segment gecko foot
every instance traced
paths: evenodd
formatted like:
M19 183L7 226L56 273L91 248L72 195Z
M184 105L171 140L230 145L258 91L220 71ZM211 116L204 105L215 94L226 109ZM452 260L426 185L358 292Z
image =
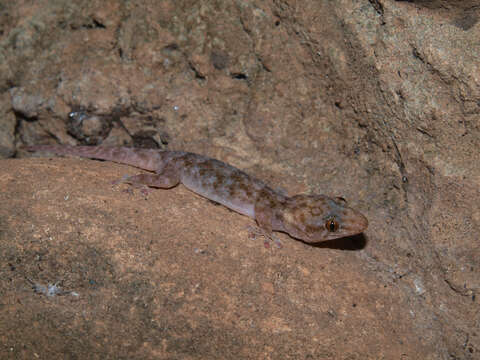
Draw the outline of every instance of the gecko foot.
M146 197L148 197L149 193L152 192L152 189L145 185L142 185L138 188L140 189L140 193Z
M126 181L129 177L129 175L123 175L125 176L121 176L123 177L117 180L113 181L112 182L111 184L113 185L113 186L121 184L126 182Z
M112 182L112 186L114 186L125 183L128 183L130 186L126 189L123 191L129 194L133 194L135 192L131 189L139 189L141 194L147 198L152 189L146 185L134 182L129 182L130 178L132 177L128 175L124 175L121 179L116 180Z
M265 231L257 226L249 226L248 229L248 238L252 240L256 240L259 237L263 237L264 239L263 243L265 248L268 249L272 246L271 245L272 241L276 248L283 248L283 245L278 237L274 234L269 234Z

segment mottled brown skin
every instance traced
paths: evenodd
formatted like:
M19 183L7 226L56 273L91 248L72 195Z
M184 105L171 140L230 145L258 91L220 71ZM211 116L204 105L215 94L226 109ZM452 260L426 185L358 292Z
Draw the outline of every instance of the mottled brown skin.
M191 190L209 199L256 220L263 234L272 239L274 230L285 232L295 238L311 243L354 235L363 232L368 226L368 221L361 213L346 206L344 198L331 198L324 195L297 195L289 197L273 190L261 181L250 176L240 170L221 161L193 153L119 147L110 147L40 145L27 147L28 151L36 151L106 160L130 165L154 172L150 174L141 174L130 177L123 181L133 184L166 189L171 188L181 183Z

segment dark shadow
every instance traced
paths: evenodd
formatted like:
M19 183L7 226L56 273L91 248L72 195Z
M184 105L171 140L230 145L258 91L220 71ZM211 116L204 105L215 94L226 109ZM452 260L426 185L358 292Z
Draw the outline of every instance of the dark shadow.
M325 248L341 250L356 251L364 249L366 246L368 241L364 234L362 233L353 236L324 241L317 243L305 243L308 245L318 248Z

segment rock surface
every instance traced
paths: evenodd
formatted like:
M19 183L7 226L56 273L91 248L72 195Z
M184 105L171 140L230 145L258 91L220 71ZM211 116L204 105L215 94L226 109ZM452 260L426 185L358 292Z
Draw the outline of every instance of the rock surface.
M153 192L147 200L108 185L133 169L107 163L66 159L51 160L25 159L0 161L0 256L1 260L0 357L195 358L376 358L475 359L480 354L480 159L480 9L477 1L223 1L44 1L0 1L0 157L24 156L18 145L54 142L74 144L112 144L189 150L222 159L290 193L313 192L342 196L370 218L363 246L357 238L312 247L283 237L284 249L268 249L246 238L250 220L206 201L182 189Z

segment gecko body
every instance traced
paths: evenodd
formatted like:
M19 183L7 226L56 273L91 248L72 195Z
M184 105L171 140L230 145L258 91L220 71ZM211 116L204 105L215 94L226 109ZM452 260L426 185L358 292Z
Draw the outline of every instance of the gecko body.
M39 145L26 147L30 151L37 151L112 161L137 167L152 172L131 176L124 181L133 184L166 189L174 187L181 183L190 190L204 197L219 203L237 212L255 219L263 234L272 239L272 231L281 231L305 242L311 243L354 235L362 232L368 227L368 221L361 213L347 206L343 198L333 198L323 195L310 195L302 194L289 197L274 190L261 181L230 165L218 160L189 152L119 147L84 146Z

